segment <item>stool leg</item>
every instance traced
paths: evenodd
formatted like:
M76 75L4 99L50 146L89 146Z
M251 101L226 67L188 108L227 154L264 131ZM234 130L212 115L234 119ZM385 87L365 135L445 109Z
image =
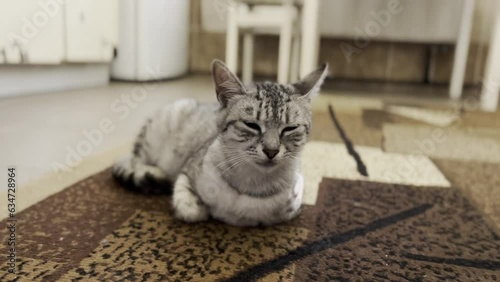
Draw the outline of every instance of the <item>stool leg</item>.
M243 83L247 84L253 81L253 66L254 44L254 35L252 31L249 31L244 34L243 51L242 77Z
M485 75L483 82L481 96L480 101L481 109L485 111L496 111L498 104L499 100L500 84L500 4L497 4L497 12L495 16L496 17L491 40L490 45L488 57L486 64Z
M455 54L449 90L449 94L451 99L458 99L461 97L463 86L469 47L470 39L470 35L472 24L473 15L475 0L464 0L463 4L461 22L455 50Z
M281 28L280 35L279 51L278 74L278 83L284 84L288 83L290 62L291 52L292 30L292 19L284 23Z
M299 80L299 74L300 54L300 33L296 32L292 40L292 54L291 58L290 77L290 82L295 82Z
M303 78L316 69L318 61L319 45L319 24L318 17L319 19L320 0L305 0L303 5L301 21L302 23L301 41L300 72L300 77Z
M236 18L236 6L231 4L228 8L228 20L227 24L226 47L226 64L230 71L236 73L238 64L237 60L238 54L238 28Z

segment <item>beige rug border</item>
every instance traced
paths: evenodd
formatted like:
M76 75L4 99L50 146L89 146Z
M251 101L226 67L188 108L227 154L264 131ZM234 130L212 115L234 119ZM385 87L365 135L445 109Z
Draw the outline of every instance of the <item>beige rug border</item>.
M82 180L90 176L111 166L114 161L129 152L134 141L129 141L99 154L94 155L83 159L81 163L70 171L55 172L51 172L16 189L16 214L29 207L61 191L77 182ZM0 206L7 207L7 198L6 196L7 190L2 190L2 195L0 198ZM5 219L8 215L7 209L0 209L0 220Z

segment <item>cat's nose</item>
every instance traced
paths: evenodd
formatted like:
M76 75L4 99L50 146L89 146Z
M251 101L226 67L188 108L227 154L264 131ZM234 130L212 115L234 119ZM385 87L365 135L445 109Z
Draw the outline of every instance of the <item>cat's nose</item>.
M263 149L263 151L269 159L273 159L279 152L279 150L273 149Z

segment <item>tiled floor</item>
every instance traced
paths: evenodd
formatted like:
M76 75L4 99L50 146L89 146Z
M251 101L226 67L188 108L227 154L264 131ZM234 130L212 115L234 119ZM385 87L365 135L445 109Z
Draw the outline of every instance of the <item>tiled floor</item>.
M0 134L2 141L0 152L2 166L16 166L19 174L19 180L22 185L51 171L54 162L65 164L69 150L77 150L78 143L87 139L83 131L93 132L99 128L101 120L109 118L115 127L112 132L103 134L102 142L93 144L89 156L102 153L133 138L144 120L152 111L171 100L183 97L194 97L204 101L215 101L215 96L209 76L198 76L163 82L158 84L152 83L147 84L137 83L113 82L108 87L6 98L0 100ZM132 102L128 106L125 100L128 95ZM134 101L134 92L138 99Z

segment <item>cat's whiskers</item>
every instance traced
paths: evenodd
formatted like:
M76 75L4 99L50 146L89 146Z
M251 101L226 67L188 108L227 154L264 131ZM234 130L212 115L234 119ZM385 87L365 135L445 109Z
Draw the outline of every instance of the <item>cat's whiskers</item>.
M238 154L238 155L228 158L216 165L216 168L219 168L225 165L233 162L238 161L241 159L243 159L247 157L243 154Z
M231 169L235 169L239 166L244 163L246 163L246 158L243 158L239 160L232 164L223 171L221 173L222 175L226 174L224 173Z

